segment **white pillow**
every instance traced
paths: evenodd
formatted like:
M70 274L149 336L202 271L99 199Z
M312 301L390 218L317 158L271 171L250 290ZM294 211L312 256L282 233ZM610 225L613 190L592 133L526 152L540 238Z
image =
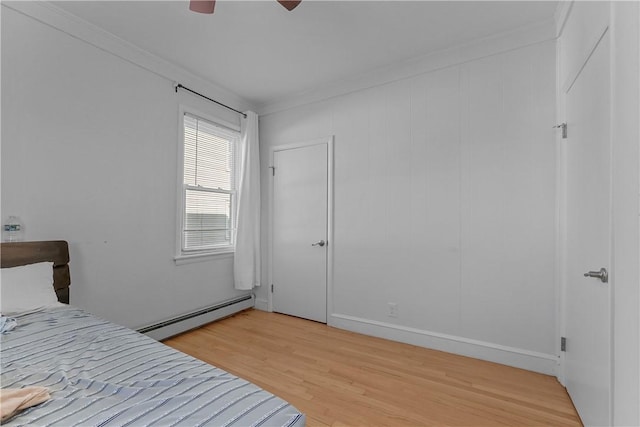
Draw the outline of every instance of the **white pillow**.
M58 300L53 285L53 262L42 262L23 266L8 268L4 268L0 270L0 311L3 315L12 314L28 311L32 311L39 308L57 305Z

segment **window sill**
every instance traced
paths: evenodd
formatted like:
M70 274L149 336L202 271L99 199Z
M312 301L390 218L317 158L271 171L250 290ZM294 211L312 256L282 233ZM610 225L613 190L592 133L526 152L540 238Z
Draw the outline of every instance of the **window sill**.
M202 262L221 259L232 258L235 252L231 250L225 250L227 251L214 252L200 253L184 255L178 255L174 257L175 265L181 265Z

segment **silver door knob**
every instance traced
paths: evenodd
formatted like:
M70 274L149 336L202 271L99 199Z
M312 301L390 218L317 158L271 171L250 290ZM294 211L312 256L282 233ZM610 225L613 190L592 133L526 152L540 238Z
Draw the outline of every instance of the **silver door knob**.
M608 283L608 273L606 269L602 268L598 271L589 271L585 273L584 272L584 277L591 277L598 278L604 283Z
M322 247L327 243L323 240L321 240L317 242L312 244L311 246L318 246Z

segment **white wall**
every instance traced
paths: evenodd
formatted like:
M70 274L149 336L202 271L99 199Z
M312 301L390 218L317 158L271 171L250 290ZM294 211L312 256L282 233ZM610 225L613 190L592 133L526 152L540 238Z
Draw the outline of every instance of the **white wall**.
M341 96L260 117L260 129L264 194L269 186L269 147L335 135L335 205L333 301L329 323L340 327L552 373L556 364L556 297L555 260L556 188L555 106L555 42L546 41ZM398 303L398 319L387 317L387 302ZM258 303L267 299L266 289L258 290Z
M640 150L640 2L611 2L612 49L612 154L613 160L612 193L613 205L612 283L614 299L613 338L614 343L613 356L614 377L613 382L613 424L621 426L640 425L640 230L638 219L640 168L639 162Z
M139 327L231 298L241 293L232 288L232 257L177 266L174 262L177 178L178 108L180 102L228 121L238 121L238 116L183 93L175 94L171 81L2 5L2 217L18 215L26 225L26 240L63 239L69 241L71 256L71 303L118 323L131 327Z
M611 7L612 47L612 155L613 159L612 194L613 203L612 286L614 298L613 339L614 344L613 355L613 424L620 426L640 425L640 232L638 220L640 166L638 162L640 154L640 2L612 2Z

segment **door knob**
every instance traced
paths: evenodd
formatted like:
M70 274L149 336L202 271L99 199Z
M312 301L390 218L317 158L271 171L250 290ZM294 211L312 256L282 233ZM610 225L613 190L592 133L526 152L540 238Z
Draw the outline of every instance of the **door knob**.
M598 278L604 283L608 283L608 273L606 269L602 268L598 271L589 271L585 273L584 272L584 277L591 277Z
M323 240L321 240L317 242L312 244L311 246L318 246L322 247L327 243Z

